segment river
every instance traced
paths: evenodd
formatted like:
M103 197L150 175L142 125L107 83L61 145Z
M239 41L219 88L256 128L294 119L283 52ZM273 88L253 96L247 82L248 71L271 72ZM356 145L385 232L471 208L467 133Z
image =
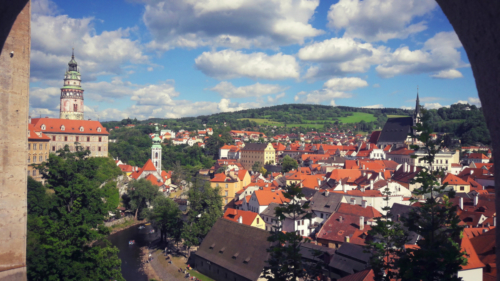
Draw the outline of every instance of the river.
M128 281L148 281L147 277L141 270L141 252L140 247L149 245L149 243L159 237L159 233L151 234L147 233L152 229L150 225L145 227L147 228L140 230L138 225L126 229L109 236L108 238L111 243L119 249L119 253L118 255L122 262L121 267L122 276ZM129 245L129 240L135 240L135 245Z

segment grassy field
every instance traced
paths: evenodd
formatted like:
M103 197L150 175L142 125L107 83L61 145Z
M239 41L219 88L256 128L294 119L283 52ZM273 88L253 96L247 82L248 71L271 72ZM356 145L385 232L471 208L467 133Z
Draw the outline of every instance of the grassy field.
M345 117L340 117L339 120L340 122L345 123L357 123L363 120L366 122L370 122L375 121L378 119L372 114L361 112L352 112L352 115Z
M405 117L409 117L405 115L387 115L388 118L392 118Z
M281 122L272 121L268 119L252 118L241 118L237 120L241 120L240 121L246 120L253 121L260 125L278 126L283 126L285 125Z
M322 129L324 125L322 124L310 124L306 123L304 124L299 124L293 123L295 124L287 124L287 127L302 127L307 128Z

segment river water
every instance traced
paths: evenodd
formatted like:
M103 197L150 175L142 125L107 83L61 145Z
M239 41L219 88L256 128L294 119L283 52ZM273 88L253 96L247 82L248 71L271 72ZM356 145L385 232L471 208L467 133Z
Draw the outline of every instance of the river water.
M152 227L147 225L145 229L140 230L138 225L121 231L109 236L108 240L120 250L118 255L122 262L121 267L122 276L128 281L148 281L147 275L140 271L141 267L141 252L140 247L149 246L150 242L159 237L159 233L148 234ZM135 245L129 245L129 240L135 240Z

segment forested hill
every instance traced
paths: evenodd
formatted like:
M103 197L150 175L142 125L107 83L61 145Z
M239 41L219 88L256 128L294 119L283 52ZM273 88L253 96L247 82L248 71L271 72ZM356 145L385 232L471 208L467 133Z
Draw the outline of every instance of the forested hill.
M133 119L126 119L119 121L103 122L104 126L111 128L128 124L145 124L154 123L165 124L170 129L176 131L183 129L190 131L204 129L204 125L215 128L222 126L226 123L225 129L242 130L258 130L269 136L277 134L293 132L322 131L332 128L353 130L357 132L364 132L368 133L383 127L388 118L412 115L414 111L395 108L382 108L378 109L306 104L286 104L276 106L213 114L194 117L187 117L175 119L166 119L156 118L140 121ZM428 110L430 117L431 125L436 132L447 133L460 139L463 144L474 144L478 142L489 145L490 139L481 109L473 105L463 104L455 104L448 108L444 108Z

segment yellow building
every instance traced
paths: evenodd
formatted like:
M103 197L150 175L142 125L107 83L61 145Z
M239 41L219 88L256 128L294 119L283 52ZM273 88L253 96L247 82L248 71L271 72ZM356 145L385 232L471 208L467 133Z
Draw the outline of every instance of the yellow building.
M36 181L42 181L42 178L38 170L33 167L33 164L40 164L48 159L50 151L50 137L49 137L40 131L36 131L34 126L32 124L28 124L28 154L27 158L28 164L28 176L32 176Z
M261 217L260 216L260 215L254 212L234 209L230 208L228 208L225 212L223 218L229 220L250 226L265 230L265 223Z
M470 183L469 183L458 177L452 174L447 174L444 178L442 182L443 184L447 183L449 187L453 187L456 193L469 193L470 191Z
M214 178L210 182L212 188L219 187L220 189L220 194L223 198L223 202L224 206L231 202L235 198L235 194L242 189L251 182L251 178L247 170L242 169L236 172L234 171L227 171L224 173L215 174Z
M256 143L250 143L245 145L245 147L241 149L241 155L240 162L246 170L251 170L254 163L259 162L262 166L268 163L273 164L275 163L275 150L271 143L266 144Z

